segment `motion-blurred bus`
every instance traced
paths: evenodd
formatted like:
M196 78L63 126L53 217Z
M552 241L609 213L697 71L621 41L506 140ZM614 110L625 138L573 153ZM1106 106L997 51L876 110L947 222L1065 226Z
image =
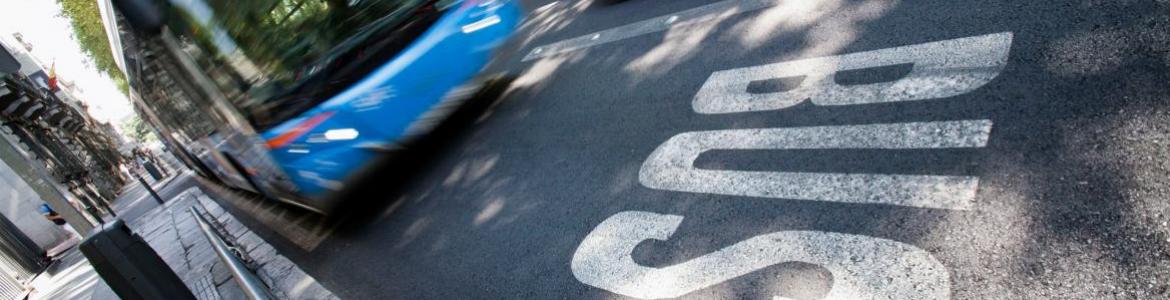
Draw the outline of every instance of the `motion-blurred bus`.
M514 32L523 15L517 4L506 0L101 0L99 4L118 66L127 74L135 111L154 127L166 146L196 172L230 185L322 213L329 213L337 207L335 196L380 157L427 133L462 101L480 89L487 80L481 72L499 46Z

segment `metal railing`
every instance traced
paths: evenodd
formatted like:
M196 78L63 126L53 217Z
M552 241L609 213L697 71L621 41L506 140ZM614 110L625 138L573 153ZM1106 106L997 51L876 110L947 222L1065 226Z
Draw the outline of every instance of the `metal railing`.
M269 292L260 279L247 268L220 237L210 223L198 211L197 207L192 207L188 210L195 218L199 224L200 228L221 261L225 264L235 280L248 299L257 300L266 300L275 298Z

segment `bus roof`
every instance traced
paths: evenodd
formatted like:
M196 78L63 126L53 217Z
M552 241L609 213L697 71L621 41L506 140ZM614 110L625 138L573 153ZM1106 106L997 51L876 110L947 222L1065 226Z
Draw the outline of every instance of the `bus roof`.
M127 70L125 63L125 58L118 28L112 4L110 0L96 0L102 23L106 33L110 48L115 64L124 75L129 79L130 74Z

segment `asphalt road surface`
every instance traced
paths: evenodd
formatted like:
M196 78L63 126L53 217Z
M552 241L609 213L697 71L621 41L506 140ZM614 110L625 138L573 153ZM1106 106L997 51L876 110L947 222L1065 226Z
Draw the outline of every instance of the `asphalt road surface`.
M608 299L612 298L793 299L1036 299L1170 298L1170 16L1166 1L1027 1L663 0L597 1L523 1L531 15L490 69L520 75L501 95L478 100L352 196L345 215L329 220L256 199L231 198L229 207L327 288L347 299Z

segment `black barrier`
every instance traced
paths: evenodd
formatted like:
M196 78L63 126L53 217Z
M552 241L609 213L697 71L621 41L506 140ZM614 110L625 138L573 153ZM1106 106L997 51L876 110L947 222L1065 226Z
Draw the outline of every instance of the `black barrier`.
M144 168L151 176L155 181L160 180L164 177L162 173L154 163L150 162L144 162L142 164Z
M142 177L136 173L131 173L136 179L148 192L157 203L161 205L164 204L164 201L151 186L150 184L146 183Z
M194 296L181 280L154 250L139 236L131 231L119 218L95 230L81 242L79 248L100 276L122 300L148 299L193 300Z

